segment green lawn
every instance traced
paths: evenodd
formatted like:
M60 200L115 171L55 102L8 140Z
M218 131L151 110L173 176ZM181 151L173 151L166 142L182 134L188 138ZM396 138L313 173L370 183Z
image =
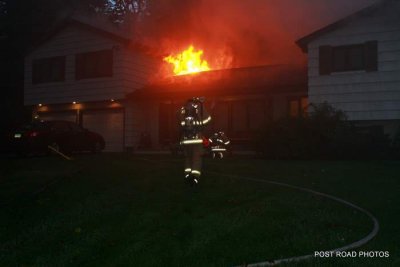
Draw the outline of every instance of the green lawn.
M183 183L182 170L182 159L167 157L143 157L115 154L80 155L73 161L65 161L59 158L0 159L0 266L231 266L302 255L343 246L368 235L373 225L367 216L346 206L311 194L282 187L240 179L228 178L217 173L226 173L293 184L341 197L371 211L379 220L381 228L377 237L360 249L369 251L390 251L390 258L316 259L288 266L400 266L400 246L398 240L400 236L400 163L393 161L344 162L334 161L269 161L247 158L228 159L221 161L206 160L201 184L198 190L193 190Z

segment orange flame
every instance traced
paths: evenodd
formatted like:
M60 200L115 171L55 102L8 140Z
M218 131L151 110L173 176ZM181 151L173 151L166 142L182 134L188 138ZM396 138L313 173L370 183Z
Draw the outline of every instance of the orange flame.
M210 68L207 61L202 59L203 50L198 50L196 51L192 44L185 50L179 54L173 54L168 56L164 58L164 62L165 61L173 65L174 67L173 71L175 75L183 75L192 73L196 73L210 70Z

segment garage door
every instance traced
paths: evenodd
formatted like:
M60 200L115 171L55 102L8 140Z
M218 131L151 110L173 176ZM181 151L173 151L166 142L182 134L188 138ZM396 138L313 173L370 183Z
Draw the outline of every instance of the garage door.
M46 121L59 120L74 122L75 124L76 120L76 113L74 112L46 112L44 113L39 113L39 119L42 120Z
M105 141L105 151L112 152L119 152L123 151L123 140L124 118L124 114L122 110L96 110L92 111L82 111L82 123L83 127L87 129L98 133L102 135Z

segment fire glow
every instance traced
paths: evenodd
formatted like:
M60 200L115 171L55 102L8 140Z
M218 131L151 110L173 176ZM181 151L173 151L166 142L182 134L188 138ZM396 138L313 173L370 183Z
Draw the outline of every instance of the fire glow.
M187 49L182 52L178 54L172 54L164 58L164 61L169 63L173 65L174 67L173 71L175 75L182 75L196 73L204 71L207 71L211 69L208 64L207 60L202 59L203 54L203 50L196 50L192 44Z

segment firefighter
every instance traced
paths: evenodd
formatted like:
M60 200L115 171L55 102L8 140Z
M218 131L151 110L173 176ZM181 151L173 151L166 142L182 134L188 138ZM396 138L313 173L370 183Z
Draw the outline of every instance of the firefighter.
M185 176L185 181L193 186L198 185L201 174L202 163L203 147L204 138L203 131L204 127L211 121L211 116L204 110L204 98L197 98L188 99L185 105L181 108L180 113L181 138L180 143L183 147L185 158L185 168L184 172Z
M217 158L221 159L224 157L224 153L228 152L227 151L227 148L230 143L230 141L227 137L224 132L220 131L221 132L214 133L214 135L209 138L209 142L212 155L213 158Z

